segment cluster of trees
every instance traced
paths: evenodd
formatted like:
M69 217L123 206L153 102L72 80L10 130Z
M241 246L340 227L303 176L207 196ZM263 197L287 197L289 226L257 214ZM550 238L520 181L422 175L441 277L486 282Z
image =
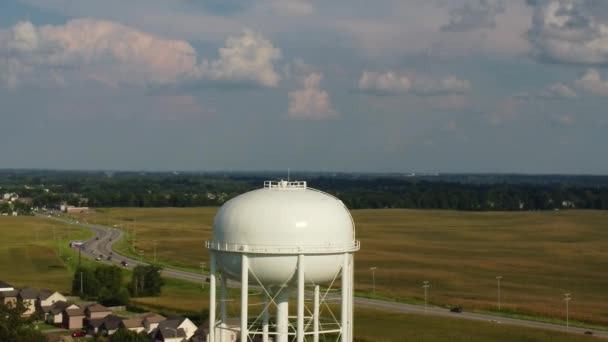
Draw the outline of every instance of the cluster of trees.
M116 266L100 265L94 268L80 266L75 270L72 286L72 294L79 294L81 298L88 299L95 299L102 304L108 306L128 305L130 295L125 285L124 287L122 270Z
M4 202L0 203L0 214L7 214L9 215L13 213L13 212L17 212L18 215L31 215L32 213L32 208L28 204L17 201L13 202L14 203Z
M34 327L34 317L23 317L22 314L26 311L26 307L21 302L11 303L6 303L0 302L0 341L17 341L40 342L45 342L48 340Z
M423 175L419 176L359 174L326 174L308 173L299 175L299 179L308 181L309 185L337 196L350 208L399 208L442 209L488 211L493 210L548 210L560 208L608 209L608 177L598 176L554 176L502 175ZM230 174L214 173L209 174L195 173L180 174L168 173L142 173L128 172L118 173L96 172L46 172L40 171L0 172L0 185L7 189L16 188L23 189L23 184L28 184L25 196L32 197L36 206L52 206L64 201L72 205L88 205L94 207L162 207L217 206L242 193L259 188L264 181L270 179L281 179L282 175L274 173L234 173Z
M108 306L112 306L127 305L130 297L157 296L161 294L162 287L164 283L161 277L161 268L155 265L137 266L133 269L131 281L127 284L123 281L123 274L122 269L114 265L99 265L94 268L82 266L76 269L72 284L72 293L79 294L81 298L88 299L95 299L102 304Z

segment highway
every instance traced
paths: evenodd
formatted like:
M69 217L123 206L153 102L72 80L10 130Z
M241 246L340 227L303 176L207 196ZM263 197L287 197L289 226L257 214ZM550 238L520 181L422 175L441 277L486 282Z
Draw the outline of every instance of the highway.
M495 316L491 315L466 312L456 313L450 312L448 309L430 306L425 310L424 306L372 299L355 297L354 302L355 307L368 308L401 313L418 314L424 314L489 322L497 324L503 324L565 332L567 327L561 325ZM45 215L37 215L43 218L81 226L90 229L96 234L84 243L83 256L93 258L104 256L100 262L111 264L116 264L120 266L122 261L128 262L127 268L131 269L137 265L147 265L147 263L121 255L112 250L112 244L123 237L122 231L112 227L76 221L60 217ZM165 268L162 272L162 276L186 280L200 283L208 281L208 276L206 275ZM568 331L574 334L582 334L588 331L592 332L594 336L608 338L608 331L571 327ZM230 282L229 286L236 287L239 283ZM111 260L107 260L107 256L112 256Z

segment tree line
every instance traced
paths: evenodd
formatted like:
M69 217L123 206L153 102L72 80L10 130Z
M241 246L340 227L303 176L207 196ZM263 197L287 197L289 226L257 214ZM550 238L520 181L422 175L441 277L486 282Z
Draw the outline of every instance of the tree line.
M550 176L483 175L407 176L399 175L321 174L311 173L302 175L299 179L308 181L309 186L322 190L338 197L351 209L382 208L441 209L479 211L551 210L556 209L608 209L608 177L598 176ZM52 207L62 203L79 206L86 205L93 207L174 207L217 206L242 193L260 188L266 179L280 179L280 174L248 174L154 173L54 172L33 171L21 173L0 172L0 186L4 189L17 192L23 197L31 197L35 207Z

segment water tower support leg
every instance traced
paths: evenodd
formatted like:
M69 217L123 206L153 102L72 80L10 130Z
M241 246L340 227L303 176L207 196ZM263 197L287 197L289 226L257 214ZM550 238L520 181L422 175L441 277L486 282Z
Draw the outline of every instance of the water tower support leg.
M210 284L210 291L209 314L209 342L216 342L215 337L215 317L216 295L216 266L215 253L211 252L210 255L210 276L209 280Z
M276 342L288 342L289 322L289 296L287 288L282 288L277 296L276 329Z
M268 293L266 291L264 294L264 301L263 322L263 327L262 325L263 333L263 342L269 342L269 302L270 302Z
M304 342L304 283L304 255L300 254L298 257L298 266L297 270L298 274L298 287L297 310L297 342Z
M241 342L248 342L248 280L249 260L247 255L243 253L242 257L241 288Z
M316 285L314 291L314 301L313 322L313 327L314 331L313 338L313 342L319 342L319 309L320 305L319 300L320 289L319 285Z
M224 332L226 327L227 317L227 312L226 308L227 302L227 281L226 277L223 273L221 277L220 292L220 320L221 318L220 328L221 334L220 332L219 341L224 342Z
M349 330L348 323L350 314L348 308L349 305L348 296L350 292L349 287L349 282L350 278L349 271L349 254L345 252L343 259L341 285L342 286L341 293L341 342L349 342Z
M350 253L349 256L350 261L349 270L350 281L349 292L349 320L348 324L349 330L348 328L349 334L349 341L353 341L354 337L354 330L353 332L354 324L354 307L353 303L354 293L354 254Z

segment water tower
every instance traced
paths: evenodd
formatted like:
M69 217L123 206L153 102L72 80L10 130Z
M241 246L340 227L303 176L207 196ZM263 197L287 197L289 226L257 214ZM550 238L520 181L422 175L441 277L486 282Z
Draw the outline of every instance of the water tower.
M353 253L359 249L359 243L355 238L355 226L349 211L341 201L332 195L307 187L306 182L264 182L264 188L243 194L225 203L218 212L214 221L212 241L206 242L210 253L210 283L209 340L226 342L224 331L229 328L226 307L228 288L240 283L240 320L238 324L242 342L251 341L318 341L321 335L340 336L340 342L351 342L353 338L353 276L354 264ZM219 277L220 283L220 318L216 319L216 281ZM253 304L249 302L249 291L254 291L262 295L262 303ZM337 306L328 304L340 304L341 313L331 314L327 320L319 313L323 310L328 313ZM297 310L295 315L289 315L289 299L296 300ZM250 315L249 306L257 310L257 315ZM339 295L334 287L337 283L341 283ZM272 312L277 315L271 320Z

